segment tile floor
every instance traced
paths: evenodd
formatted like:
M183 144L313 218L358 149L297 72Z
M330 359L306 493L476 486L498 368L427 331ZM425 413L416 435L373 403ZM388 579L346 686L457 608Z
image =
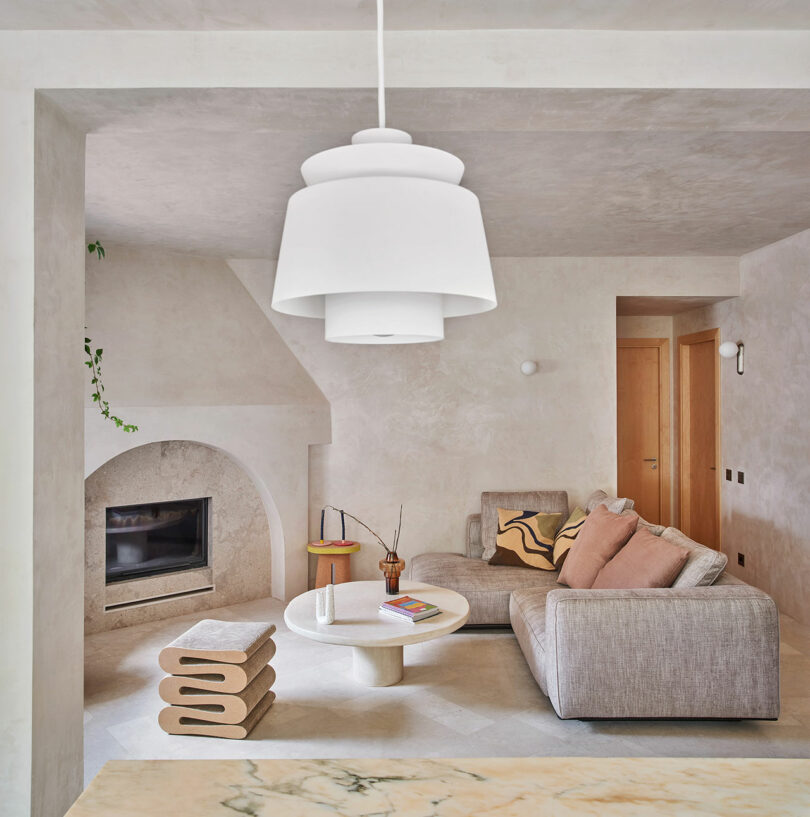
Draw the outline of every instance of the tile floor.
M282 619L283 604L271 598L88 636L85 649L85 775L88 783L108 759L233 758L471 757L566 755L609 756L707 756L810 757L810 628L782 617L782 715L777 722L645 721L560 721L533 680L511 631L463 631L405 649L406 676L398 686L373 689L358 686L351 675L351 652L348 648L317 643L287 631ZM163 704L156 691L163 673L156 660L160 649L201 618L273 621L276 625L276 702L248 739L243 741L166 735L157 725L157 715Z

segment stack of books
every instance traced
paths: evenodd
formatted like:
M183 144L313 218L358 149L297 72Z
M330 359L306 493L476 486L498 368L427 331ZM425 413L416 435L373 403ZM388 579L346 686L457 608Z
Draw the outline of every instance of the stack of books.
M402 620L407 620L413 623L434 616L441 612L437 606L413 598L409 596L404 596L393 600L382 602L379 607L380 612L395 618Z

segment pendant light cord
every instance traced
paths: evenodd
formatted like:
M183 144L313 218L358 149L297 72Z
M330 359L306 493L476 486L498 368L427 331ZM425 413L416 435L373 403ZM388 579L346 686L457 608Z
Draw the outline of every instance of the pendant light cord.
M386 128L385 89L384 64L383 29L384 20L383 9L384 0L377 0L377 57L378 79L378 112L379 128Z

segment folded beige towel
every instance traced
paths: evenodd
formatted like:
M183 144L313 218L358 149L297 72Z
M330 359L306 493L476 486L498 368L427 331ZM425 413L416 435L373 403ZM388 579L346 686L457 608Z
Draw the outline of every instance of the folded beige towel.
M243 721L237 724L227 724L215 723L201 719L201 711L190 707L168 706L159 712L159 724L163 730L170 734L179 735L197 735L236 739L244 739L269 709L275 697L275 693L268 691Z
M170 674L183 674L187 666L207 662L238 664L246 662L275 632L275 625L264 622L237 622L210 620L202 620L162 650L159 655L159 662L162 669Z
M206 662L181 665L182 673L166 677L161 681L160 688L162 698L164 688L168 690L184 686L218 693L239 693L265 668L275 654L276 646L272 639L268 639L247 661L241 664L229 664Z
M194 687L194 680L171 676L163 679L159 688L159 694L166 703L188 707L199 707L202 711L201 717L212 722L237 724L245 719L275 681L275 670L267 665L244 690L236 694L226 694L208 691Z

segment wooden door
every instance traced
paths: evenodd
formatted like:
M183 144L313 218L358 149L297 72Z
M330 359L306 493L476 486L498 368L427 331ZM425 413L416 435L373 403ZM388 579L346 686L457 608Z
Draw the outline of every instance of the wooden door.
M683 531L691 538L711 548L720 550L719 499L719 436L718 429L719 407L719 358L717 349L719 329L678 337L680 389L680 524Z
M617 472L619 496L632 498L635 502L635 510L649 522L668 525L670 521L670 489L669 434L670 430L669 365L669 340L664 338L646 339L618 339L617 344Z

